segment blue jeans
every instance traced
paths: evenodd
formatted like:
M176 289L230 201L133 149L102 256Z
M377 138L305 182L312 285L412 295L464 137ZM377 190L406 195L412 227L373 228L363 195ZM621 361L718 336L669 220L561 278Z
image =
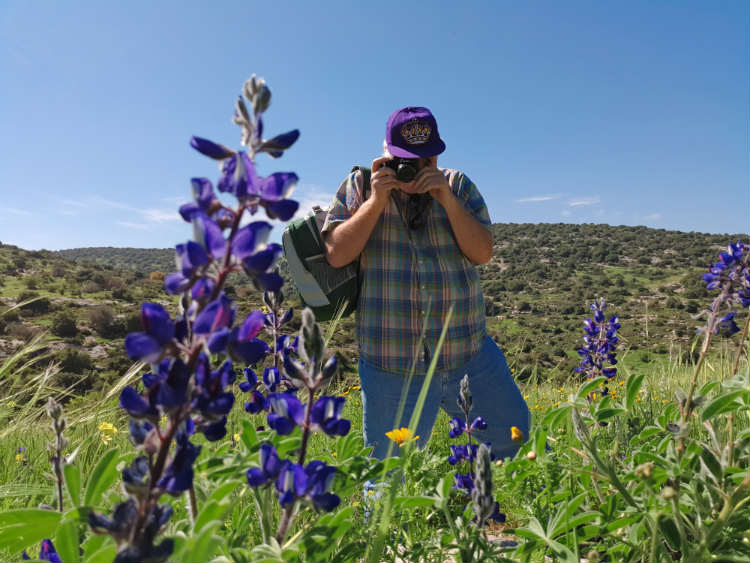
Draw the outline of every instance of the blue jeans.
M531 418L529 409L511 375L504 353L488 335L479 351L465 366L447 371L436 371L433 376L417 428L418 445L424 446L428 440L441 406L451 417L457 417L463 420L464 416L457 403L460 381L467 373L473 402L469 423L478 416L483 416L489 427L483 431L471 431L479 442L491 442L493 454L498 458L512 457L521 445L511 440L511 426L517 426L528 439ZM359 365L363 410L363 430L365 445L374 446L373 455L382 460L387 454L390 442L385 433L393 429L407 427L425 378L425 374L415 374L408 389L403 416L400 421L395 420L402 391L409 376L382 371L360 358ZM398 455L399 447L394 447L390 455ZM447 426L444 430L447 434L449 430Z

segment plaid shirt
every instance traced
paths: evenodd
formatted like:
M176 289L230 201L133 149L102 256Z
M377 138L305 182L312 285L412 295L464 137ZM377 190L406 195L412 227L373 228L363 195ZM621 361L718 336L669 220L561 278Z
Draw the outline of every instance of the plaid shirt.
M432 198L427 209L425 226L420 229L408 229L399 210L405 209L408 195L398 190L393 190L391 199L380 217L361 255L360 267L363 280L358 303L356 326L360 357L383 371L407 374L416 357L416 374L426 372L440 336L448 309L453 304L453 316L438 358L437 369L444 370L457 368L469 361L479 351L485 336L485 308L478 274L472 262L460 251L444 208ZM329 209L322 231L324 233L352 216L362 203L362 173L357 171L350 174L340 187ZM490 220L484 200L474 184L460 170L440 169L445 175L454 194L474 218L489 227ZM426 323L426 328L421 350L418 342Z

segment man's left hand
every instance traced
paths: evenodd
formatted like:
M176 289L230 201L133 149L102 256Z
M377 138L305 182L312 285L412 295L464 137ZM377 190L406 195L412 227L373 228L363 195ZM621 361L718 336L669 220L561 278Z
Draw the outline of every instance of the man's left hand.
M445 205L448 197L452 196L451 188L446 177L439 169L434 166L428 166L419 171L414 182L414 193L425 193L429 192L432 197L438 201L441 205Z

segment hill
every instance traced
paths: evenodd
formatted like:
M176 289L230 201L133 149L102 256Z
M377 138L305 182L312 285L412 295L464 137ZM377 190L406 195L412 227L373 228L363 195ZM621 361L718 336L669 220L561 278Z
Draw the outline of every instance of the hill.
M142 272L147 274L153 271L169 272L175 270L175 248L155 249L100 247L86 247L82 248L67 249L56 252L59 256L77 262L88 262L93 264L106 265L116 268Z
M622 341L620 359L631 369L671 357L688 360L698 321L693 316L708 306L711 298L699 276L729 242L748 239L746 235L722 235L668 231L647 228L584 224L494 224L494 258L478 268L485 296L488 331L502 346L517 377L568 378L577 364L583 318L589 314L588 304L602 296L609 302L608 314L620 315ZM0 243L0 358L6 357L35 334L45 329L50 336L45 348L62 362L63 381L82 391L105 387L131 365L123 350L123 336L129 331L140 330L139 308L142 301L157 301L174 310L175 300L162 291L163 275L174 270L173 249L88 248L59 251L28 251ZM332 347L339 355L346 370L353 371L357 357L353 337L353 317L342 321L332 339ZM259 294L238 275L230 279L228 294L236 300L240 316L260 306ZM8 307L33 296L38 300L4 315ZM290 285L284 288L292 304L299 305Z

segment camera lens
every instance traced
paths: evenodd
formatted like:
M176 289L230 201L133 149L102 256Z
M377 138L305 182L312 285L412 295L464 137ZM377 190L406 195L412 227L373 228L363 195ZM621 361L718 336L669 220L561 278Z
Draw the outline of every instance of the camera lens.
M417 173L416 167L412 163L408 162L403 162L398 165L398 167L396 171L396 175L398 180L404 183L408 183L414 180Z

